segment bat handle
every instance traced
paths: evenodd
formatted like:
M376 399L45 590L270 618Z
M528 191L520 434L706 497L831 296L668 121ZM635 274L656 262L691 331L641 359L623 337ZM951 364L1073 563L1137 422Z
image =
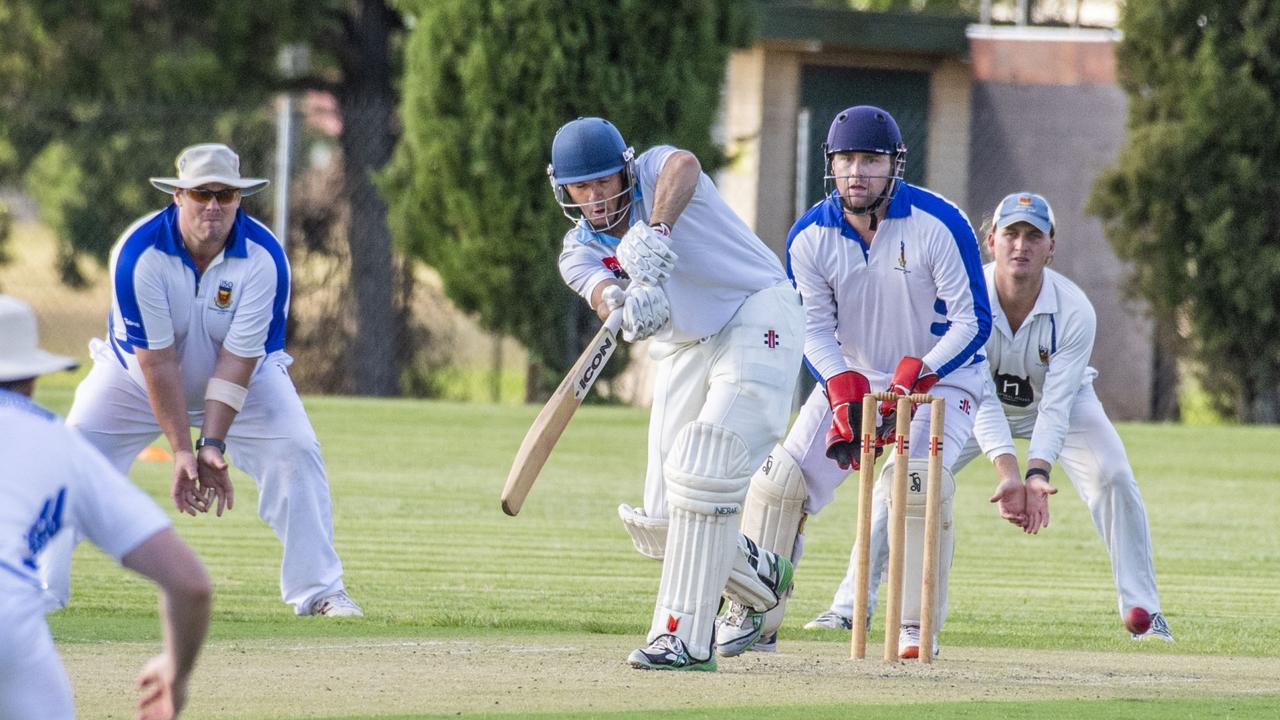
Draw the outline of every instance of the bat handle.
M622 323L623 317L623 312L622 308L617 308L610 312L604 323L605 328L607 328L610 334L616 337Z

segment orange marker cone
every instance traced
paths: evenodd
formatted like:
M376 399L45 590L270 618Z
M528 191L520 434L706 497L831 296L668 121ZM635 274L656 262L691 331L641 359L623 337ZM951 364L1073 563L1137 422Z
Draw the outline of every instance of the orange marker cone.
M141 451L137 456L137 460L148 462L171 462L174 458L168 451L160 447L154 446L148 446Z

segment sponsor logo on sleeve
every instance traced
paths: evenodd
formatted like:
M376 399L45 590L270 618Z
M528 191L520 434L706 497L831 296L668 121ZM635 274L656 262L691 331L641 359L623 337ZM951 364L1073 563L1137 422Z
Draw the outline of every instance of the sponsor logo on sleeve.
M764 344L771 349L775 349L780 344L781 336L775 330L771 329L764 333Z
M610 256L602 259L603 265L614 274L615 278L620 279L629 279L629 276L623 268L618 260L615 256Z

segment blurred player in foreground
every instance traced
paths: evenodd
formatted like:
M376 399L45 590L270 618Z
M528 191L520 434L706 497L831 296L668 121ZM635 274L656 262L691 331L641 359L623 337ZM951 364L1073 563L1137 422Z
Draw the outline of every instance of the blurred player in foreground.
M767 549L789 555L796 564L802 555L804 518L825 508L851 469L858 469L862 397L874 388L903 394L930 393L946 400L944 428L937 629L946 615L947 584L953 545L951 506L954 484L951 469L969 438L987 370L980 351L992 324L977 239L965 214L943 197L904 181L907 151L896 121L883 109L866 105L848 108L833 118L824 147L831 192L794 223L788 239L789 270L802 296L806 317L805 360L820 382L802 408L785 441L774 449L752 483L743 525L745 533ZM907 494L904 588L899 647L903 657L916 657L919 650L919 608L925 497L923 483L914 483ZM894 464L890 460L880 473L873 502L871 560L874 565L886 557L887 485ZM739 607L731 606L717 629L717 641L724 655L740 653L754 628ZM927 462L929 413L922 413L911 424L909 472L924 478ZM895 426L895 402L880 404L880 444L890 442ZM782 621L784 602L767 616L765 649Z
M1054 213L1041 195L1024 192L1007 195L997 207L986 240L994 260L985 267L995 327L985 347L993 374L976 419L974 437L961 454L957 469L984 452L994 464L999 481L990 502L997 503L1002 516L1032 535L1049 525L1048 497L1058 491L1048 481L1055 462L1061 464L1087 507L1110 556L1121 618L1134 639L1174 639L1160 610L1147 518L1140 492L1120 437L1109 421L1091 383L1098 372L1087 365L1094 345L1096 319L1092 305L1079 287L1049 267L1056 247ZM852 611L852 558L849 573L837 592L830 610L809 624L814 627L845 626ZM1019 469L1013 437L1030 439L1025 480ZM871 589L874 594L880 568L874 569Z
M160 603L165 650L147 663L140 677L139 719L162 720L175 717L185 704L189 679L208 627L212 590L204 566L170 527L168 518L144 493L125 479L87 442L30 399L38 376L76 366L75 360L46 352L38 347L36 320L28 305L8 296L0 295L0 424L0 582L0 720L71 720L75 715L71 685L57 655L44 615L46 607L37 558L47 543L60 533L80 533L126 567L155 581L163 591Z
M282 246L267 227L241 209L241 198L266 188L266 179L240 177L239 157L225 144L203 144L185 148L177 158L178 177L152 178L150 183L170 197L167 207L138 219L124 232L111 251L112 302L106 339L90 342L94 367L78 388L67 421L126 475L138 453L163 432L174 452L172 499L178 511L193 514L231 509L234 500L226 455L260 486L258 513L283 543L280 580L282 598L299 615L358 616L364 613L345 591L342 564L334 546L329 488L319 444L288 370L294 359L284 349L291 274ZM69 596L70 541L50 550L49 583L64 606ZM201 429L193 448L189 427Z
M722 591L760 618L790 586L791 566L787 559L762 550L739 533L740 510L753 471L785 431L802 352L802 307L777 258L726 204L694 155L671 146L656 146L637 157L614 126L602 118L579 118L564 125L554 137L549 175L558 202L574 225L565 235L559 266L564 279L603 319L616 310L623 313L623 335L629 342L653 337L650 353L657 365L650 425L643 508L621 505L618 511L639 552L664 563L647 646L630 653L629 662L639 669L714 670L713 624Z

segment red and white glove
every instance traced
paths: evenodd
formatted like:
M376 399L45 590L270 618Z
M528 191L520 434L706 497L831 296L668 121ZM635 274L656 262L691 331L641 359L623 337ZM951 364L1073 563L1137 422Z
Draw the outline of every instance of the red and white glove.
M861 419L863 398L870 390L868 380L862 374L852 371L846 371L829 378L826 384L827 395L833 413L832 425L827 434L826 456L836 462L841 469L859 469Z
M927 393L938 381L939 377L936 372L925 372L925 366L920 358L905 356L900 360L890 381L887 391L902 395ZM895 443L897 401L883 401L880 406L879 413L882 419L879 432L880 436L879 443L886 445ZM916 405L912 404L912 414L914 415Z

